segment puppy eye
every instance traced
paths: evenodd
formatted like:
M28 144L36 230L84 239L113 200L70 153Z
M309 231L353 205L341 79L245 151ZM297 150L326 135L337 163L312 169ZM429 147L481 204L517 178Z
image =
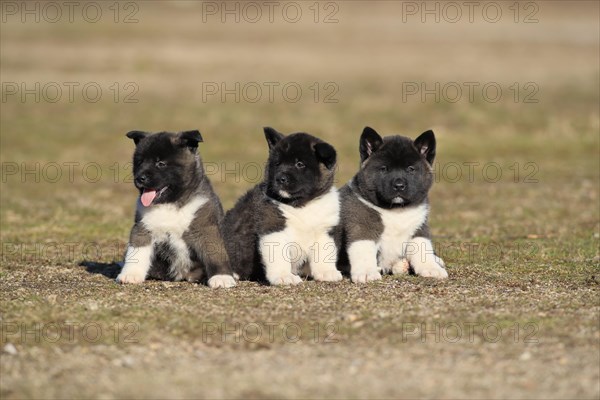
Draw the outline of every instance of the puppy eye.
M409 166L407 169L408 172L411 173L415 171L415 168L413 166Z
M297 161L299 162L296 162L295 166L299 169L301 169L305 167L305 164L301 161Z
M166 162L162 161L157 161L156 163L156 167L160 169L165 168L167 166Z
M382 166L379 168L381 172L387 172L388 169L387 166Z

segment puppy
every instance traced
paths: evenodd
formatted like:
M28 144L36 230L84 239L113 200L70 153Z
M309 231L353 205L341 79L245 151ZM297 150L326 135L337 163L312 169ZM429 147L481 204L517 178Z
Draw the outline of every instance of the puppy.
M339 281L343 277L336 267L339 244L335 240L335 230L339 223L340 201L337 189L333 186L336 161L336 151L331 145L307 133L296 133L285 136L271 128L263 128L269 149L269 155L264 181L245 194L224 217L224 236L234 271L241 279L266 280L273 285L294 285L302 282L300 275L309 275L317 281Z
M123 269L116 279L118 283L141 283L148 277L167 280L205 282L212 288L233 287L235 283L219 227L223 217L223 212L221 204L204 172L200 156L197 152L198 143L203 141L199 130L176 133L163 132L154 134L138 131L128 132L127 137L134 140L136 147L133 158L134 184L141 194L138 199L134 225L131 232Z
M360 139L360 151L361 165L357 174L341 190L342 208L341 215L343 251L340 255L339 269L346 269L349 263L351 279L355 282L366 282L381 279L381 273L405 274L411 267L416 275L443 279L448 277L443 260L434 254L428 226L428 194L433 182L432 164L435 158L436 144L434 133L430 130L420 135L414 142L410 138L399 136L390 136L383 138L373 129L366 127Z

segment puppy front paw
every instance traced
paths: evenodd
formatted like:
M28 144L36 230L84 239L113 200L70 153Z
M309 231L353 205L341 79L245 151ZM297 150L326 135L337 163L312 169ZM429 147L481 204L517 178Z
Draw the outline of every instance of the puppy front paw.
M208 286L211 288L230 288L236 286L236 283L234 277L230 275L222 274L220 275L215 275L211 277L208 281Z
M441 258L436 257L436 260L429 260L424 263L419 262L414 264L413 267L417 275L425 277L429 277L439 279L444 279L448 278L448 274L443 266L444 264Z
M122 284L139 284L145 281L146 274L140 271L137 271L133 269L127 270L124 269L116 278L116 282Z
M313 277L315 281L334 282L341 281L343 278L341 273L337 270L327 270L329 271L324 271L316 273L313 273Z
M354 283L366 283L372 281L381 280L382 278L381 273L376 270L370 270L372 271L368 271L357 273L351 273L351 278Z
M296 285L302 283L302 278L297 275L290 273L288 274L280 275L276 277L269 278L269 281L271 285Z

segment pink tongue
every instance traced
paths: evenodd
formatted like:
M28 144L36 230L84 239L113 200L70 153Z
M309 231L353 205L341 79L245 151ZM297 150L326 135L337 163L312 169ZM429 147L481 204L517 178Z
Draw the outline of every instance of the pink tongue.
M142 204L146 207L150 206L152 202L156 196L157 193L156 190L152 190L144 189L144 191L142 195L141 196L141 200Z

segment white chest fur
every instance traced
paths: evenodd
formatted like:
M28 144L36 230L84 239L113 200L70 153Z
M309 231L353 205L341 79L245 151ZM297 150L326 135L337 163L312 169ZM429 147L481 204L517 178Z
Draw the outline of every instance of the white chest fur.
M286 219L286 232L292 240L302 247L305 251L314 244L316 239L328 234L331 229L339 223L340 215L339 216L340 206L339 194L336 188L332 188L328 193L310 202L303 207L297 208L283 204L277 205Z
M383 225L383 232L377 243L379 254L379 258L378 263L380 268L387 271L399 259L405 256L407 246L413 237L418 228L422 226L426 220L428 212L428 204L422 204L416 207L389 209L384 209L376 206L359 197L364 204L378 212L381 217Z
M259 248L265 268L266 276L269 282L276 285L298 284L303 281L297 274L310 274L317 281L338 281L342 279L341 273L336 269L337 251L333 237L329 233L332 228L339 224L340 201L337 189L332 190L302 207L298 208L283 204L277 204L286 220L285 228L281 231L271 233L260 238ZM300 267L308 267L309 270L304 269L300 272Z
M152 234L153 238L157 239L168 234L177 237L181 237L188 228L193 220L198 209L206 203L209 199L199 196L189 202L183 207L179 208L172 204L160 204L147 208L143 207L138 201L138 211L141 216L141 222Z
M206 197L198 196L180 208L172 204L159 204L146 209L138 201L138 210L141 214L141 222L151 233L153 246L159 243L167 243L175 252L174 259L171 259L170 274L174 280L181 280L190 269L191 265L191 259L187 245L183 239L183 234L187 231L197 212L208 200Z

